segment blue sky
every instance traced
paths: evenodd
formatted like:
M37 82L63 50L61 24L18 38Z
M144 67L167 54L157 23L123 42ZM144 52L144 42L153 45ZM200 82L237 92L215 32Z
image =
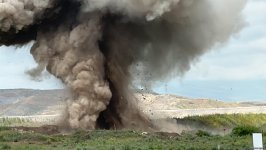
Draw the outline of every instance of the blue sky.
M184 77L180 78L178 77L166 83L158 83L153 90L160 93L165 93L176 94L196 98L210 98L230 101L253 100L266 100L266 28L266 1L262 0L250 0L244 11L244 14L247 21L247 26L238 34L231 38L231 39L225 46L211 50L210 52L202 56L199 61L194 64L189 72ZM45 72L40 81L33 80L24 72L36 66L36 64L29 52L30 45L23 46L25 47L15 49L14 47L0 47L0 65L1 69L0 76L0 89L23 88L46 89L51 89L62 88L63 86L61 82Z
M53 89L62 88L63 86L61 82L52 76L47 73L47 71L44 72L40 78L40 80L34 80L28 75L25 72L37 66L30 53L30 46L31 44L19 48L9 47L4 47L4 46L0 48L0 66L1 70L0 75L0 89L10 89L19 88L40 89Z

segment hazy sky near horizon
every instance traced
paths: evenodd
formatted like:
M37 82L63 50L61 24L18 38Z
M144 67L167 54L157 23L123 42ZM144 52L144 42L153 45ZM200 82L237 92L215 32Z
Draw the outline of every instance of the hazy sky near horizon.
M158 83L154 91L161 93L169 93L198 98L199 97L221 99L233 99L231 100L252 98L257 99L266 99L266 94L256 92L266 91L266 63L266 0L250 0L243 12L247 23L246 27L238 34L234 36L222 47L216 48L204 55L194 64L189 72L182 78L178 77L166 83ZM13 47L0 47L0 66L1 70L0 75L0 89L26 88L41 89L55 89L63 87L62 83L46 72L44 73L40 80L33 80L24 72L26 71L36 66L36 65L29 51L31 45L27 45L16 49ZM256 88L251 88L249 96L244 97L238 94L245 92L242 86L253 86ZM255 97L259 95L261 97Z

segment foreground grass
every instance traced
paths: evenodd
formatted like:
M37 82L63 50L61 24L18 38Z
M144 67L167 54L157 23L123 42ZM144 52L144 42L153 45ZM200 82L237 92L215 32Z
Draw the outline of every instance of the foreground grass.
M5 127L0 125L0 149L29 150L60 150L64 149L69 150L133 150L180 150L188 149L191 150L201 149L200 150L218 149L218 145L222 149L236 149L240 150L251 149L252 143L251 135L239 136L230 134L222 136L218 135L211 135L202 131L198 132L187 132L180 135L175 134L157 133L145 133L133 131L107 131L103 130L95 131L76 131L67 135L55 133L49 136L47 131L37 132L22 130L18 128ZM214 115L198 117L187 117L181 121L191 123L191 122L211 128L222 129L225 127L250 126L259 127L261 131L266 129L266 114L249 114L247 115ZM28 121L14 120L9 120L7 119L2 122L4 126L13 126L13 123L23 124ZM266 144L266 138L264 138L264 144Z
M130 131L76 131L75 133L67 135L48 135L26 131L28 132L1 127L0 130L0 149L28 150L33 150L37 149L42 150L53 150L51 149L59 150L63 149L90 150L136 150L178 150L191 149L189 150L198 149L206 150L211 149L217 149L219 144L221 149L250 149L252 146L251 139L250 135L242 137L232 136L228 135L223 137L216 135L215 136L198 134L184 134L180 136L167 135L159 133L145 133Z

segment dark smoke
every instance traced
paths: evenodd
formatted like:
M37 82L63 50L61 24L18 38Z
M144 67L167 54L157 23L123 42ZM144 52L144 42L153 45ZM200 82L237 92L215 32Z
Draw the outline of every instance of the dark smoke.
M66 121L69 127L89 129L102 128L112 129L131 128L153 128L152 122L138 110L133 92L134 86L130 83L134 80L140 81L140 84L151 85L153 80L166 79L175 75L183 75L197 59L201 55L213 47L224 43L243 26L241 12L246 2L245 0L224 1L218 0L41 0L0 0L0 42L4 45L21 45L33 40L36 41L30 50L39 67L29 72L32 76L40 75L40 71L46 68L49 72L59 78L71 89L73 97L69 102L66 115Z

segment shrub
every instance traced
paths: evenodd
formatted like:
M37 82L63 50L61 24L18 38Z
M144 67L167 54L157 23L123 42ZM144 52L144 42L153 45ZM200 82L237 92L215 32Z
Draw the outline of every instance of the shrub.
M259 129L259 128L252 126L238 126L233 129L231 134L237 136L242 136L251 135L253 133L261 131Z
M210 134L208 132L200 130L198 130L196 134L197 136L201 137L206 136L210 136Z
M0 148L3 149L11 149L11 146L10 146L6 144L5 144Z

